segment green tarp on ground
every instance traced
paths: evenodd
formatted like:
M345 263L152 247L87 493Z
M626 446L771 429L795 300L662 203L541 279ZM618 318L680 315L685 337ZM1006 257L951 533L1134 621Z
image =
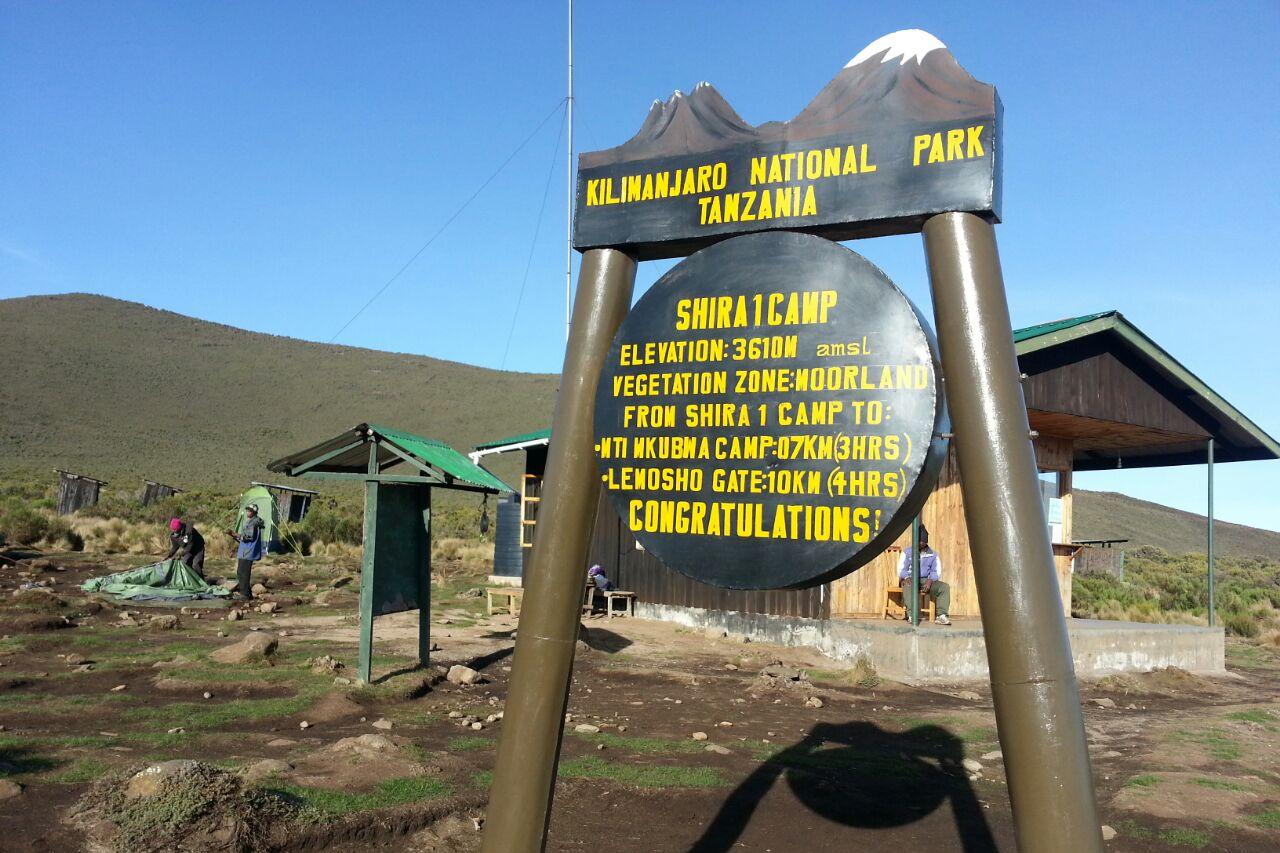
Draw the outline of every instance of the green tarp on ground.
M222 587L210 585L182 560L172 559L101 577L90 579L81 585L82 590L110 595L121 600L144 601L178 601L227 598L231 593Z

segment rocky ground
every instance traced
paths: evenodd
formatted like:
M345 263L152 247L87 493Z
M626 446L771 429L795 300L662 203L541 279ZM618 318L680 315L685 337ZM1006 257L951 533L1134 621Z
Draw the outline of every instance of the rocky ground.
M321 559L276 558L260 572L263 600L255 609L120 607L78 592L84 578L126 567L120 558L55 554L0 561L0 850L341 850L470 851L478 849L496 740L501 734L515 623L509 616L487 617L474 590L482 578L448 571L433 593L433 667L415 666L416 612L379 618L373 685L354 683L356 581ZM746 643L642 620L595 619L579 644L549 849L556 851L820 851L864 847L977 851L1014 849L1008 799L988 688L980 683L923 689L880 680L865 668L846 667L810 651ZM1280 843L1280 649L1232 642L1229 677L1210 679L1175 671L1110 678L1082 686L1099 799L1111 850L1271 851Z

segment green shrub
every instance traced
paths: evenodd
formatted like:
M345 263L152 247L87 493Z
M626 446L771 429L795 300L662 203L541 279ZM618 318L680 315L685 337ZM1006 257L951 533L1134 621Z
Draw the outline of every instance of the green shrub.
M7 542L23 545L32 545L45 537L49 527L49 521L42 513L16 502L10 502L0 515L0 531Z
M361 544L363 535L363 517L352 509L331 501L324 504L313 503L301 525L301 531L310 536L311 540L329 543Z
M1257 621L1251 614L1236 611L1223 613L1222 624L1227 634L1247 638L1255 638L1259 636L1261 631Z

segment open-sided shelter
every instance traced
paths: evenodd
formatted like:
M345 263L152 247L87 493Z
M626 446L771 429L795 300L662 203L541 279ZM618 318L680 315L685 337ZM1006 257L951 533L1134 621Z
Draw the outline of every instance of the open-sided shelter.
M370 681L373 621L376 616L419 608L419 662L427 665L430 642L431 491L438 488L497 494L512 491L502 481L444 443L404 431L363 422L318 445L290 454L267 465L270 471L292 476L365 483L364 534L360 598L361 630L358 675L365 682Z
M1120 314L1112 311L1021 328L1014 334L1037 464L1041 472L1043 505L1050 530L1063 609L1070 615L1072 576L1081 546L1073 537L1073 472L1198 464L1208 465L1210 491L1215 462L1280 459L1280 445ZM805 629L815 622L883 615L886 588L895 583L902 547L909 543L909 534L866 566L833 582L801 590L737 591L703 585L670 570L642 548L602 494L589 560L601 564L620 587L637 593L637 614L702 626L762 626L770 621ZM945 580L952 586L952 616L980 617L959 471L953 450L920 517L943 560ZM537 525L537 501L551 433L544 431L482 444L471 456L475 461L488 454L524 450L528 459L523 480L522 539L529 548Z

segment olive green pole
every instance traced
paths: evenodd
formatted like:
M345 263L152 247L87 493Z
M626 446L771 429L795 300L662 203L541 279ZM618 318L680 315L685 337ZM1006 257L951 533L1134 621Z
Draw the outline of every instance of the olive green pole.
M920 519L917 515L912 521L911 534L911 541L912 557L910 563L910 569L912 573L911 586L911 599L910 616L913 626L918 626L920 621L920 558L919 554L920 544Z
M995 709L1019 851L1027 853L1100 853L1103 847L1079 697L1049 537L1038 488L1036 467L993 226L973 214L949 213L932 217L923 229L937 327L985 637Z
M593 451L593 413L597 383L614 334L629 310L636 271L636 260L615 249L591 250L583 256L555 415L534 547L525 572L525 586L510 682L481 853L539 853L544 850L580 618L589 542L601 486Z

